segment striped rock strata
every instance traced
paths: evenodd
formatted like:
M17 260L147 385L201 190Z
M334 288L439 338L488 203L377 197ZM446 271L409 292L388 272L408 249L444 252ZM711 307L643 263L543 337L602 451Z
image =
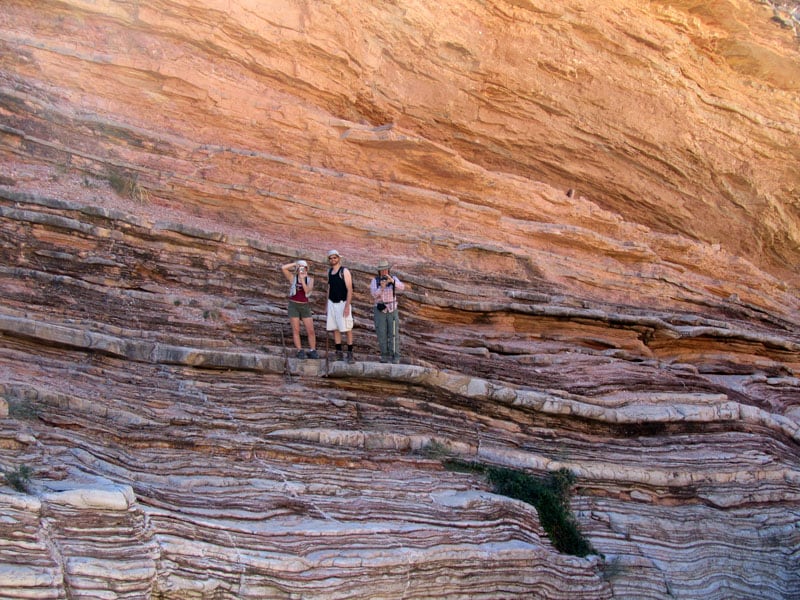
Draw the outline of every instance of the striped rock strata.
M286 249L165 222L155 224L127 214L7 192L2 206L4 251L0 395L10 413L1 430L4 461L34 467L30 496L4 490L2 595L10 597L338 597L530 597L563 598L741 596L781 597L799 590L796 570L799 424L798 339L780 327L677 314L628 311L513 298L425 303L424 282L410 274L403 343L413 364L390 365L374 362L368 321L358 318L357 364L290 359L282 348L283 284L258 274L286 260ZM582 529L603 556L572 557L555 552L531 506L497 495L476 475L451 472L422 451L433 443L458 457L542 473L565 466L579 478L571 504ZM542 333L510 336L492 322L523 318ZM135 265L145 255L150 273L164 273L163 285L143 285ZM81 251L55 250L65 232L79 232ZM225 255L237 266L227 274L207 267ZM696 363L675 361L692 346ZM366 300L360 296L356 314L367 314ZM560 335L541 340L559 322ZM589 329L593 344L580 342ZM435 308L438 320L423 316Z
M6 479L0 490L0 595L4 598L385 598L708 599L800 597L800 386L798 152L798 46L766 4L753 2L548 2L426 3L284 2L9 0L0 12L0 460ZM291 358L284 283L277 266L302 256L319 279L329 247L338 247L355 276L356 365L327 358L321 293L313 297L322 360ZM495 493L483 475L444 468L447 456L542 475L564 467L576 475L569 506L596 553L581 558L556 551L534 506ZM387 256L409 288L402 298L404 364L378 364L367 287L378 259ZM28 484L11 485L24 466L31 470Z

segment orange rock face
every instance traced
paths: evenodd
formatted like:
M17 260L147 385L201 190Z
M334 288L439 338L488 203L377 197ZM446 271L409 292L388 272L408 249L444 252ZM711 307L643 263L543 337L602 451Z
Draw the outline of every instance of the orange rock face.
M799 596L797 507L800 472L800 45L797 3L601 1L353 2L6 0L0 11L0 461L7 483L0 490L0 597L238 598L782 598ZM578 558L557 552L537 509L495 493L485 476L444 470L442 456L541 475L566 467L576 476L569 505L596 554ZM326 251L337 247L354 276L355 366L335 361L324 330ZM408 287L400 297L403 364L378 364L369 283L383 257ZM312 301L321 360L294 359L281 263L306 258L317 281Z

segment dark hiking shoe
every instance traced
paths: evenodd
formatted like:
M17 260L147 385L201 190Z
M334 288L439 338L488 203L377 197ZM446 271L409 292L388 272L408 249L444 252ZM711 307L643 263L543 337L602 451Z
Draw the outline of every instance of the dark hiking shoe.
M305 351L301 349L302 350L297 351L296 356L296 358L300 359L304 359L306 356Z
M356 361L355 360L351 351L347 351L346 354L345 359L348 364L352 364Z
M336 361L340 361L344 360L344 356L342 351L338 351L338 349L335 354L335 359Z
M308 352L307 357L311 359L318 359L319 357L318 352L315 350L317 349L313 349Z

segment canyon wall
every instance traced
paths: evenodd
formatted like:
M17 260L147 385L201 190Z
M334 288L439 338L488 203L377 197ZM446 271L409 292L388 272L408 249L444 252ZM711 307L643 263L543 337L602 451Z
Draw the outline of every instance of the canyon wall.
M800 598L800 270L800 46L791 6L749 1L509 1L395 2L223 0L6 0L0 8L0 468L0 595L4 598L709 598ZM450 459L542 476L566 468L575 476L568 507L594 552L578 557L560 551L535 506L498 493L480 470L448 468ZM336 247L354 276L355 364L336 362L325 329L326 251ZM384 257L408 287L400 297L402 364L378 363L369 282ZM311 262L319 360L294 358L286 309L287 284L278 267L301 257Z

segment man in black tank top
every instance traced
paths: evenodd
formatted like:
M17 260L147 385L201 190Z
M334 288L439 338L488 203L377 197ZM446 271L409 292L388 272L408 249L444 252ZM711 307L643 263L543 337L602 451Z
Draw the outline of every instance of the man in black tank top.
M341 259L337 250L330 250L328 254L329 267L328 276L328 298L326 331L334 331L334 339L336 351L336 360L346 359L348 363L354 362L353 353L353 336L352 331L353 323L351 303L352 299L352 276L349 270L341 265ZM347 352L343 354L342 333L346 334Z

